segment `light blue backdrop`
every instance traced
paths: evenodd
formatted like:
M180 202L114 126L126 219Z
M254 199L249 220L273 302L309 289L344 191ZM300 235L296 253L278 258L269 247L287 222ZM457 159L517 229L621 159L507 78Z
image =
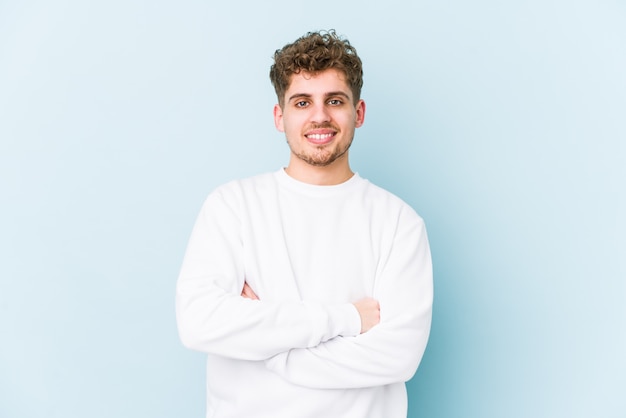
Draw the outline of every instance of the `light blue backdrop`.
M193 221L207 192L227 180L276 169L288 161L283 137L274 130L271 113L275 99L267 75L273 51L309 30L333 28L349 37L365 61L367 123L358 131L352 153L353 169L408 201L427 221L435 264L436 300L431 340L418 374L409 384L411 417L446 418L626 417L626 23L626 5L619 0L441 1L372 1L264 2L158 1L0 0L0 417L84 417L203 417L204 408L204 356L183 349L177 338L173 302L175 281Z

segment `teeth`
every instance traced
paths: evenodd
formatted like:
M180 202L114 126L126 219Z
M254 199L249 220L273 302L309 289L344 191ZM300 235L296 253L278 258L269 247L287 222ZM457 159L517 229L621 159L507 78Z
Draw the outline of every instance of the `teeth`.
M306 136L312 139L319 140L330 138L333 135L331 134L311 134Z

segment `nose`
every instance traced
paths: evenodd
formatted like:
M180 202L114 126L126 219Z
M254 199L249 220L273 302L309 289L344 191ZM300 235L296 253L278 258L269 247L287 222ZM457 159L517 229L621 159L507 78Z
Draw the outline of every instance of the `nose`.
M330 114L324 102L320 104L313 105L311 117L311 122L321 124L330 121Z

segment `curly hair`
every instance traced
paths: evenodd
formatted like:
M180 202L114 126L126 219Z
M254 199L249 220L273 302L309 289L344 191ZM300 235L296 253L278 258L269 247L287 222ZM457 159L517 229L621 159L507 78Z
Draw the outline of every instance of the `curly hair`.
M338 37L333 29L328 31L310 32L291 43L276 51L274 55L274 63L271 67L269 75L281 106L283 105L285 93L289 86L292 74L297 74L302 71L315 74L328 69L336 69L342 71L346 76L348 84L352 92L355 104L359 99L363 82L362 60L358 57L356 50L347 39Z

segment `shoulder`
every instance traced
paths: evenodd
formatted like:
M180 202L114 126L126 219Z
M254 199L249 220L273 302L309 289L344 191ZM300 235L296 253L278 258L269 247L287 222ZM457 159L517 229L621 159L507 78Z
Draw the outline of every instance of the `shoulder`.
M397 195L379 186L374 184L368 180L363 179L363 189L365 196L365 200L367 204L389 215L394 215L400 218L420 223L424 223L420 215L416 212L414 208Z
M215 194L229 194L248 191L256 189L260 187L266 187L271 184L275 183L274 173L265 173L254 176L232 180L217 187L208 196Z
M211 191L206 199L206 203L221 201L230 205L237 205L246 200L252 195L256 195L267 192L268 188L275 188L275 177L274 173L265 173L245 178L233 180L223 184Z

